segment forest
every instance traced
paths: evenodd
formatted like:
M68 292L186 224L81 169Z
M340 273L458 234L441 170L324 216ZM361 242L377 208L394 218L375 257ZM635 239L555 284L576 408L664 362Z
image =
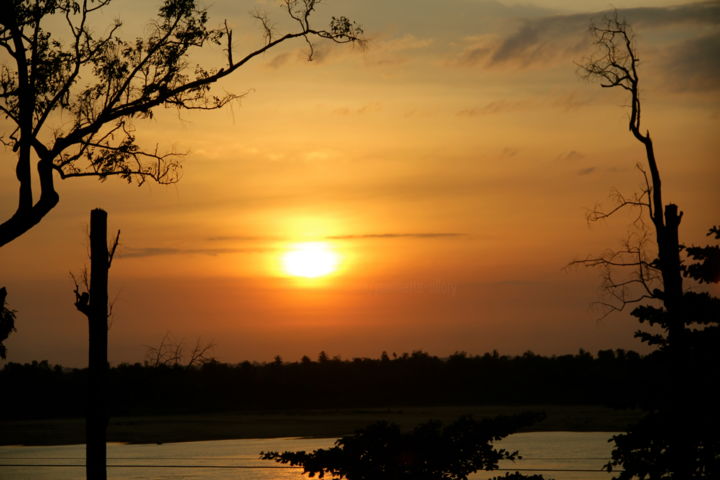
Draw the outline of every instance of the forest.
M601 405L633 409L641 404L654 383L654 356L621 350L602 350L594 354L581 350L575 355L541 356L530 352L517 356L502 355L497 352L475 355L459 352L444 358L420 351L398 355L383 353L380 358L331 358L322 351L315 361L306 356L297 362L285 362L278 356L271 362L262 363L246 361L238 364L223 363L213 359L196 366L179 365L120 364L111 368L109 374L108 408L111 416L116 416L362 407L518 404L551 405ZM41 361L28 364L7 363L0 372L0 382L5 393L0 397L0 418L15 419L77 417L85 414L87 370L66 368Z

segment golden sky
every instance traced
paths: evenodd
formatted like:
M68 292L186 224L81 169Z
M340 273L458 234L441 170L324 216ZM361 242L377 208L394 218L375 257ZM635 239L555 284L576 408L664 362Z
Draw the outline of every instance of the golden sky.
M18 314L17 333L8 340L9 361L45 360L82 366L87 351L85 318L74 310L71 273L86 264L89 209L106 208L112 229L121 229L121 248L111 271L111 296L114 300L110 338L110 361L142 361L147 346L159 343L165 332L191 343L199 337L217 344L214 354L222 361L268 360L277 354L290 361L322 351L347 358L421 349L442 356L456 351L557 354L604 348L642 348L632 335L637 323L624 312L600 320L589 304L600 297L598 272L562 269L570 261L620 245L632 216L622 216L589 227L584 220L587 209L604 202L613 188L632 194L643 182L634 165L643 159L641 146L630 137L623 94L580 79L576 65L588 52L588 24L608 7L606 1L364 0L326 0L316 21L345 14L365 26L367 49L318 43L315 60L307 63L302 41L270 52L218 84L218 91L248 94L219 112L158 111L152 120L136 122L138 138L148 145L185 153L182 181L172 186L130 186L121 181L70 180L58 183L61 202L36 229L0 250L1 279ZM638 42L644 125L652 134L668 200L685 210L681 232L684 243L702 243L708 227L719 222L720 3L645 1L615 3L634 26ZM282 255L297 242L323 242L339 256L339 270L326 277L306 281L288 277L281 269ZM209 1L211 24L227 19L235 29L235 46L239 52L258 46L262 38L247 14L258 6L282 21L282 11L272 2ZM136 36L153 16L152 2L116 0L115 7L128 35ZM7 149L0 154L0 214L6 218L15 208L14 158ZM204 52L195 59L206 64L221 60L218 52Z

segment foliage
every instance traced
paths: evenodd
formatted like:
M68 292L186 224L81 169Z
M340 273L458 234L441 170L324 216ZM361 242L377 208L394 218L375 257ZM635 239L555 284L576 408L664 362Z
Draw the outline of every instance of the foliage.
M720 474L720 398L717 387L720 383L720 373L717 368L720 362L720 299L705 292L684 291L679 311L683 312L683 335L670 341L668 335L639 331L636 335L642 340L656 347L657 364L667 376L653 385L653 393L645 407L650 413L627 433L613 437L616 446L611 461L606 468L611 471L618 466L624 468L617 478L621 480L640 479L684 479L693 480L717 478ZM694 262L681 265L686 278L700 282L717 282L720 272L716 264L718 245L709 245L704 247L691 247L686 249ZM666 308L644 305L634 309L632 313L640 322L660 327L666 333L671 319ZM717 227L713 227L708 235L714 234L719 239Z
M700 399L701 404L688 411L680 418L665 408L647 415L627 432L611 438L615 445L610 463L606 467L607 471L612 472L618 469L618 474L615 478L619 480L659 480L682 479L686 480L717 479L720 472L720 445L717 432L718 425L717 404L709 405L706 399ZM678 470L678 461L682 461L682 471ZM675 425L678 421L682 422L681 426Z
M672 346L682 350L683 354L694 356L699 353L698 349L706 349L720 338L720 298L715 297L706 292L685 291L681 298L681 305L677 308L682 314L683 336ZM720 245L708 245L701 247L679 247L686 252L686 259L680 266L680 270L685 278L701 283L720 283ZM650 305L640 305L630 313L642 323L661 327L661 331L667 332L671 321L670 314L666 308ZM659 334L646 331L637 331L636 336L650 345L666 348L671 348L667 334ZM709 229L708 236L714 235L716 240L720 240L720 229L716 226Z
M261 452L261 458L295 466L302 466L306 474L323 478L327 475L334 479L365 480L466 480L468 475L479 470L496 471L499 461L520 459L518 452L494 448L492 443L539 419L539 415L530 413L511 417L499 417L477 421L469 417L463 417L446 426L434 421L419 425L409 432L402 432L397 424L378 422L358 431L353 435L341 437L331 449L319 449L311 453L303 452ZM528 477L516 473L512 478L522 479L527 478L542 479L541 476Z
M7 307L5 303L7 292L4 286L0 290L0 359L6 359L6 348L3 343L15 329L15 311Z
M0 114L11 122L10 132L0 135L0 141L17 155L18 202L16 212L0 225L0 246L17 238L38 223L60 200L54 184L56 175L62 179L89 176L103 180L113 175L141 185L147 178L164 184L179 180L180 166L177 154L160 152L157 148L144 148L137 143L133 119L152 117L155 108L161 106L183 109L213 109L222 107L239 96L211 93L211 85L277 45L296 38L304 39L312 49L311 38L318 38L343 43L359 41L363 29L345 17L333 17L328 29L316 29L309 20L320 0L284 0L283 5L297 29L281 35L276 33L266 15L255 15L265 30L265 44L242 55L236 55L228 23L215 29L208 26L207 12L197 6L195 0L164 0L145 38L124 39L120 36L121 22L117 20L104 31L91 27L91 18L99 16L112 0L81 1L71 0L7 0L0 3L0 55L4 56L0 74ZM197 49L225 48L225 63L211 67L190 64L190 58ZM34 197L32 191L37 181L41 193ZM37 169L37 178L33 178L32 163Z
M720 245L707 246L701 247L694 246L685 248L688 257L696 262L683 267L683 273L685 277L691 278L701 283L716 283L720 282ZM712 226L707 234L710 237L714 236L715 240L720 240L720 226Z

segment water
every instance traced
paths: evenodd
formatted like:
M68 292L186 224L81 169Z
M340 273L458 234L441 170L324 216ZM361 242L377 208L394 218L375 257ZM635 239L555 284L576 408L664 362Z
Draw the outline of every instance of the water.
M274 462L259 460L259 451L311 450L333 446L334 439L270 438L140 445L108 444L108 479L113 480L137 480L151 478L158 480L306 480L299 469L288 468ZM564 480L609 480L612 476L600 470L610 456L610 445L607 441L612 434L605 432L535 432L511 435L497 445L510 450L519 450L523 460L501 464L501 472L480 472L472 476L472 480L483 480L504 473L504 469L519 470L525 473L542 473L547 479ZM0 446L0 480L84 480L84 445L64 445L60 446Z

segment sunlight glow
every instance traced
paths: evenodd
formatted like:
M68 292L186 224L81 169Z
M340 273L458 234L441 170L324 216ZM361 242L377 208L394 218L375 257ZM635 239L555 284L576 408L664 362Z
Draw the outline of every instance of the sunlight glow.
M327 275L335 271L339 262L339 258L337 254L330 250L326 243L318 242L308 242L304 243L295 244L290 251L284 254L282 260L283 268L286 273L292 276L310 278L315 278Z

